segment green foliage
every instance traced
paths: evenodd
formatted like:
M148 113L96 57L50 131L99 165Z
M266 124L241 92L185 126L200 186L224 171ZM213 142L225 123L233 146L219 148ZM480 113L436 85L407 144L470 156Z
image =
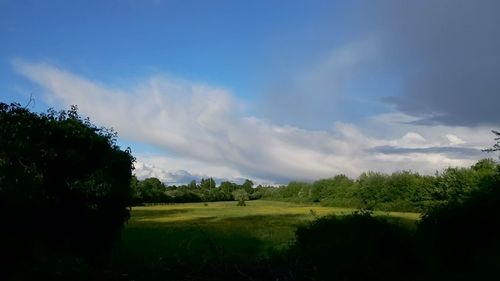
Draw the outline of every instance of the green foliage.
M297 275L307 276L314 280L401 280L401 275L411 279L415 273L411 269L416 263L411 235L407 229L395 224L388 222L385 218L375 217L369 212L358 212L353 214L344 216L330 216L319 218L308 225L299 227L296 233L296 242L289 251L289 255L301 265L300 270L295 269Z
M401 171L388 174L373 172L362 173L356 180L351 179L344 175L338 175L332 178L318 180L312 183L291 182L287 185L278 188L270 187L262 187L257 191L265 200L279 200L292 202L317 203L328 206L359 208L374 210L422 212L453 201L462 201L468 198L474 192L492 185L499 176L499 165L491 159L482 159L470 168L449 168L433 176L426 176L408 171Z
M225 181L221 183L219 187L222 191L222 192L227 193L231 193L240 187L236 184L228 181Z
M139 181L135 175L132 175L130 183L131 195L131 201L133 205L140 203L142 196L139 185Z
M374 209L377 202L387 202L390 200L387 194L384 190L387 186L388 176L384 174L371 172L361 174L358 180L360 186L358 194L362 201L364 209Z
M200 188L203 189L212 189L216 188L216 184L214 180L212 178L204 179L202 178L200 182Z
M332 178L319 180L312 183L291 182L287 185L278 187L260 187L259 193L263 199L308 203L319 203L323 205L330 206L357 208L372 210L411 212L424 212L437 206L453 201L462 201L468 198L470 194L493 184L499 173L499 165L491 159L482 159L470 168L449 168L433 176L425 176L409 171L401 171L388 174L373 172L362 173L355 181L344 175L338 175Z
M492 185L499 176L499 165L491 159L482 159L470 168L448 168L434 176L428 176L409 171L400 171L389 174L370 172L363 173L355 180L343 175L338 175L331 178L323 179L311 183L299 182L292 182L281 187L260 186L253 188L253 182L247 180L241 185L227 181L222 182L218 187L212 178L202 179L199 186L194 180L189 185L179 186L165 186L158 180L145 179L145 182L156 182L149 188L145 188L141 181L133 181L132 188L136 204L149 203L230 201L235 200L234 191L242 189L248 193L248 200L265 199L301 203L318 203L325 206L331 206L389 211L414 212L424 212L437 206L454 201L462 201L466 199L474 192Z
M202 198L199 193L198 194L196 190L193 190L189 188L177 188L173 189L167 189L166 194L168 195L167 200L168 201L158 201L157 204L158 202L165 203L177 203L198 202L203 202Z
M129 216L128 207L132 201L131 182L131 172L134 159L128 150L122 151L116 144L116 133L110 129L96 127L87 119L80 118L74 105L71 110L58 112L51 110L43 114L36 114L16 104L9 105L0 103L0 211L1 215L0 220L0 240L3 244L4 254L24 253L23 261L27 261L37 245L50 245L51 251L73 252L88 257L94 257L107 250Z
M138 183L138 187L140 192L140 196L143 202L147 203L151 203L168 202L169 199L166 193L166 188L164 184L160 180L156 178L148 178Z
M188 184L187 188L193 190L195 190L197 187L196 181L194 180L193 180Z
M344 175L338 175L333 178L320 180L314 182L312 186L311 195L311 200L314 202L320 202L322 199L327 198L331 201L336 201L336 199L348 199L354 196L354 189L357 188L353 186L355 182Z
M222 182L218 187L212 178L201 179L199 186L193 179L188 185L174 186L166 186L158 178L147 178L143 180L138 180L134 177L131 182L131 186L133 197L133 201L135 205L140 205L144 203L175 203L198 202L231 201L235 200L233 193L240 190L245 190L247 198L244 200L254 200L262 198L262 193L255 193L256 189L253 188L253 184L249 179L240 185L227 181Z
M246 179L244 183L240 186L248 193L252 193L253 191L253 185L254 185L252 181L248 179Z
M483 190L494 186L500 182L500 166L494 160L490 159L482 159L475 164L471 168L476 172L478 179L479 190Z
M238 201L238 206L246 206L246 205L245 201L249 200L249 196L247 191L244 189L240 189L233 191L233 193L232 193L235 200Z
M500 181L498 177L494 181L488 182L488 186L471 192L467 198L461 197L446 204L441 205L428 211L424 216L418 227L418 238L423 249L433 254L429 256L430 270L437 280L487 280L500 274L498 266L500 262ZM493 166L490 161L484 161L473 167L492 171Z

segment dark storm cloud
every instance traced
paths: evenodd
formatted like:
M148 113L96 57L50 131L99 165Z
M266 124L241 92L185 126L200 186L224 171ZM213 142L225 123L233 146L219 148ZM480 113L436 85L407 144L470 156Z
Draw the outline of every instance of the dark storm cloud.
M421 124L438 124L472 126L483 124L500 124L500 112L498 108L500 101L500 1L451 1L390 1L369 9L368 20L375 24L371 27L381 34L386 52L381 57L390 71L402 77L401 94L384 100L393 104L402 112L423 117Z
M283 78L274 76L263 107L264 115L277 122L311 128L321 128L340 120L352 120L387 111L386 105L393 105L397 111L422 118L419 125L455 125L472 127L480 125L491 126L500 123L500 112L497 107L500 102L500 1L478 0L382 0L378 1L351 2L342 6L336 2L330 7L330 11L342 11L343 16L333 13L315 27L317 37L312 37L311 46L321 46L316 48L303 49L286 61L291 67L282 70ZM294 73L295 67L304 71Z

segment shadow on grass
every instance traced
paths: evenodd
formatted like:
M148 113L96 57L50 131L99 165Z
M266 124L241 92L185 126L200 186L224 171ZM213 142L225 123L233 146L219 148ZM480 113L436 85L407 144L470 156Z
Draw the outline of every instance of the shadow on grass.
M191 211L190 209L169 209L167 210L134 210L132 220L140 220L146 218L156 218L167 217L176 214L187 213Z
M112 267L114 271L127 274L133 280L156 280L160 279L179 280L264 280L276 277L282 280L303 280L295 278L312 274L310 264L302 259L296 260L297 254L307 256L308 251L303 252L291 247L297 243L295 234L298 229L309 229L314 217L295 214L286 214L282 215L251 215L242 217L218 218L203 218L167 223L141 223L127 227L124 232L120 246L115 253ZM361 221L358 228L347 230L361 233L352 243L344 247L345 251L338 256L337 262L348 260L348 248L356 244L355 240L364 241L360 238L364 233L362 225L367 221ZM416 224L399 218L391 218L391 223L400 224L401 228L409 229ZM382 223L385 218L378 217L375 221L373 229L382 229L390 224ZM394 247L401 247L402 252L407 240L394 243ZM323 246L320 252L315 252L309 258L321 257ZM331 233L320 237L326 242ZM337 229L342 229L345 223L341 222ZM345 231L345 237L353 236ZM374 249L372 258L375 254L379 249ZM353 253L354 260L359 253ZM365 246L371 244L369 239ZM333 254L328 250L327 256ZM288 279L281 279L286 275ZM311 248L306 245L304 249Z
M205 271L209 271L213 274L223 271L223 275L227 277L228 272L239 272L234 266L238 265L244 267L263 260L279 249L286 249L294 237L294 233L298 226L307 222L302 215L287 214L285 215L255 215L222 219L210 218L198 218L185 221L177 221L166 223L142 222L129 225L124 231L119 245L114 254L112 267L119 272L123 272L140 280L180 277L185 280L199 276ZM148 217L159 215L148 213Z

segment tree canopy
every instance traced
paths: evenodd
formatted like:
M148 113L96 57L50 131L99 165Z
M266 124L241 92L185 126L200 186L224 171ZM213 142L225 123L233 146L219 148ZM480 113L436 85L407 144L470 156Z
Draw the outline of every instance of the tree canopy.
M0 240L13 262L15 254L22 254L24 261L37 246L48 247L51 251L71 252L89 258L98 256L107 250L129 216L129 206L131 202L130 182L134 159L129 149L123 151L116 143L116 133L110 129L97 127L78 115L76 105L67 111L58 111L50 110L46 113L35 113L17 104L0 103L0 215Z

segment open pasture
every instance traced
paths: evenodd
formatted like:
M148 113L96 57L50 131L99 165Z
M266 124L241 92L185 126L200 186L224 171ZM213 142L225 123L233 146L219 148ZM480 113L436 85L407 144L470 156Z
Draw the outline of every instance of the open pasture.
M141 262L148 262L169 260L184 261L198 261L219 259L244 260L254 260L266 256L274 251L285 249L293 241L295 230L299 226L313 220L318 217L332 214L343 215L352 213L356 209L327 207L311 204L299 204L283 202L257 200L247 202L247 206L236 206L236 202L218 202L177 204L134 207L132 211L132 216L122 234L122 238L115 255L118 262L124 257L136 259ZM399 213L375 212L376 215L382 215L392 217L403 222L412 224L419 218L419 214L413 213Z

